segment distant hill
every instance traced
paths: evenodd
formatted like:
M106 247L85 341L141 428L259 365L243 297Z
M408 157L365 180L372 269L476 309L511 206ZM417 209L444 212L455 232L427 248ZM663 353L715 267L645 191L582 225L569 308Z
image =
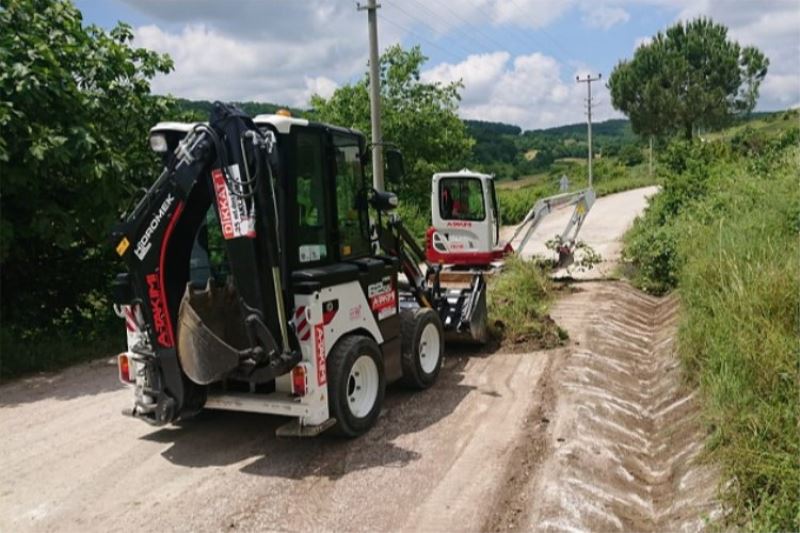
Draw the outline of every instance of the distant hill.
M627 119L609 119L609 120L598 122L593 122L592 127L593 135L600 135L612 137L628 138L634 136L630 123ZM542 129L530 130L525 131L523 135L530 136L545 135L549 136L577 138L587 136L587 123L580 123L560 126Z
M474 136L485 136L488 134L499 134L518 135L523 131L519 126L507 124L499 122L494 122L466 119L464 122L470 132Z
M304 117L307 111L289 106L263 102L250 102L231 102L239 107L246 113L251 116L262 114L273 114L280 109L287 109L295 116ZM203 117L207 117L213 107L213 102L205 100L191 100L179 98L176 100L180 110L187 113L197 114Z
M549 170L557 160L587 157L587 131L586 122L532 130L523 130L519 125L470 119L464 121L469 133L475 140L472 157L467 163L470 168L496 174L499 178L515 177L536 174ZM644 140L633 133L630 123L627 119L611 119L592 124L593 147L596 154L604 156L616 156L622 149L643 144ZM307 110L272 103L251 101L235 103L250 116L274 113L279 109L287 109L295 116L303 117L309 114ZM177 99L182 119L206 120L214 102L203 100ZM737 120L734 125L742 127L754 121L767 120L772 116L784 113L757 112Z

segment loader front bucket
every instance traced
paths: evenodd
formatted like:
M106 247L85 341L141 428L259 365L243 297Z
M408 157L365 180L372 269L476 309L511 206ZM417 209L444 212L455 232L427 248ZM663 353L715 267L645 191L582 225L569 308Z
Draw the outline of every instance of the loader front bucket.
M195 289L188 285L180 305L178 317L177 353L184 373L195 383L205 385L220 380L237 367L245 354L248 342L237 294L235 288L229 284L221 288L213 287L210 282L205 289Z
M485 344L488 340L486 293L486 282L481 274L471 273L472 279L468 289L456 288L446 289L448 303L447 316L444 321L445 329L445 339L452 342L480 344Z

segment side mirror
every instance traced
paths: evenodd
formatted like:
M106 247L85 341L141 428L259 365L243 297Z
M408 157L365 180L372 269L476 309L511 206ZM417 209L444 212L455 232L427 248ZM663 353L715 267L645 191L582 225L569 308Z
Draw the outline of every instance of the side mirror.
M399 150L393 149L388 149L385 153L385 175L388 182L398 183L402 181L405 175L405 171L403 155Z
M385 212L391 211L397 207L399 203L397 196L393 192L379 191L374 191L369 201L371 206L378 211Z

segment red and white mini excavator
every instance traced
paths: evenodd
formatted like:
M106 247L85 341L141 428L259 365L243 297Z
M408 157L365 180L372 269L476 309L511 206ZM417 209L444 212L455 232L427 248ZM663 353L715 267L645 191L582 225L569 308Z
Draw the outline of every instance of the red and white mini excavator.
M447 265L456 269L489 267L516 249L522 252L543 218L556 209L574 205L574 211L566 227L560 236L559 265L565 265L571 262L579 231L596 198L592 188L551 196L538 200L531 208L517 228L509 241L501 243L500 236L501 221L493 176L464 169L457 172L446 172L434 174L432 181L431 203L432 209L432 225L427 232L426 255L430 263ZM517 245L517 239L522 237Z

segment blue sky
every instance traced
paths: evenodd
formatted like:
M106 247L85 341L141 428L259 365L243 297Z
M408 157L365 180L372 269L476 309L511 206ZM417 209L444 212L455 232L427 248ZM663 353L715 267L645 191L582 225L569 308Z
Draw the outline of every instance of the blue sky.
M516 123L528 129L584 121L585 85L575 84L575 74L602 73L606 78L618 60L631 57L637 44L673 23L703 14L729 26L731 35L743 44L758 46L772 59L758 109L784 109L800 103L800 3L795 0L753 2L730 0L383 0L378 17L381 48L399 42L407 46L419 43L429 59L422 74L425 80L446 82L461 79L465 85L460 113L465 117ZM355 2L336 0L241 0L226 2L211 0L77 0L86 22L110 28L120 19L134 26L137 45L170 53L177 64L174 72L154 81L154 91L190 98L267 101L304 107L313 92L328 96L336 87L359 78L365 70L367 54L366 14L356 10ZM604 85L596 85L595 114L599 119L620 116L612 109Z

